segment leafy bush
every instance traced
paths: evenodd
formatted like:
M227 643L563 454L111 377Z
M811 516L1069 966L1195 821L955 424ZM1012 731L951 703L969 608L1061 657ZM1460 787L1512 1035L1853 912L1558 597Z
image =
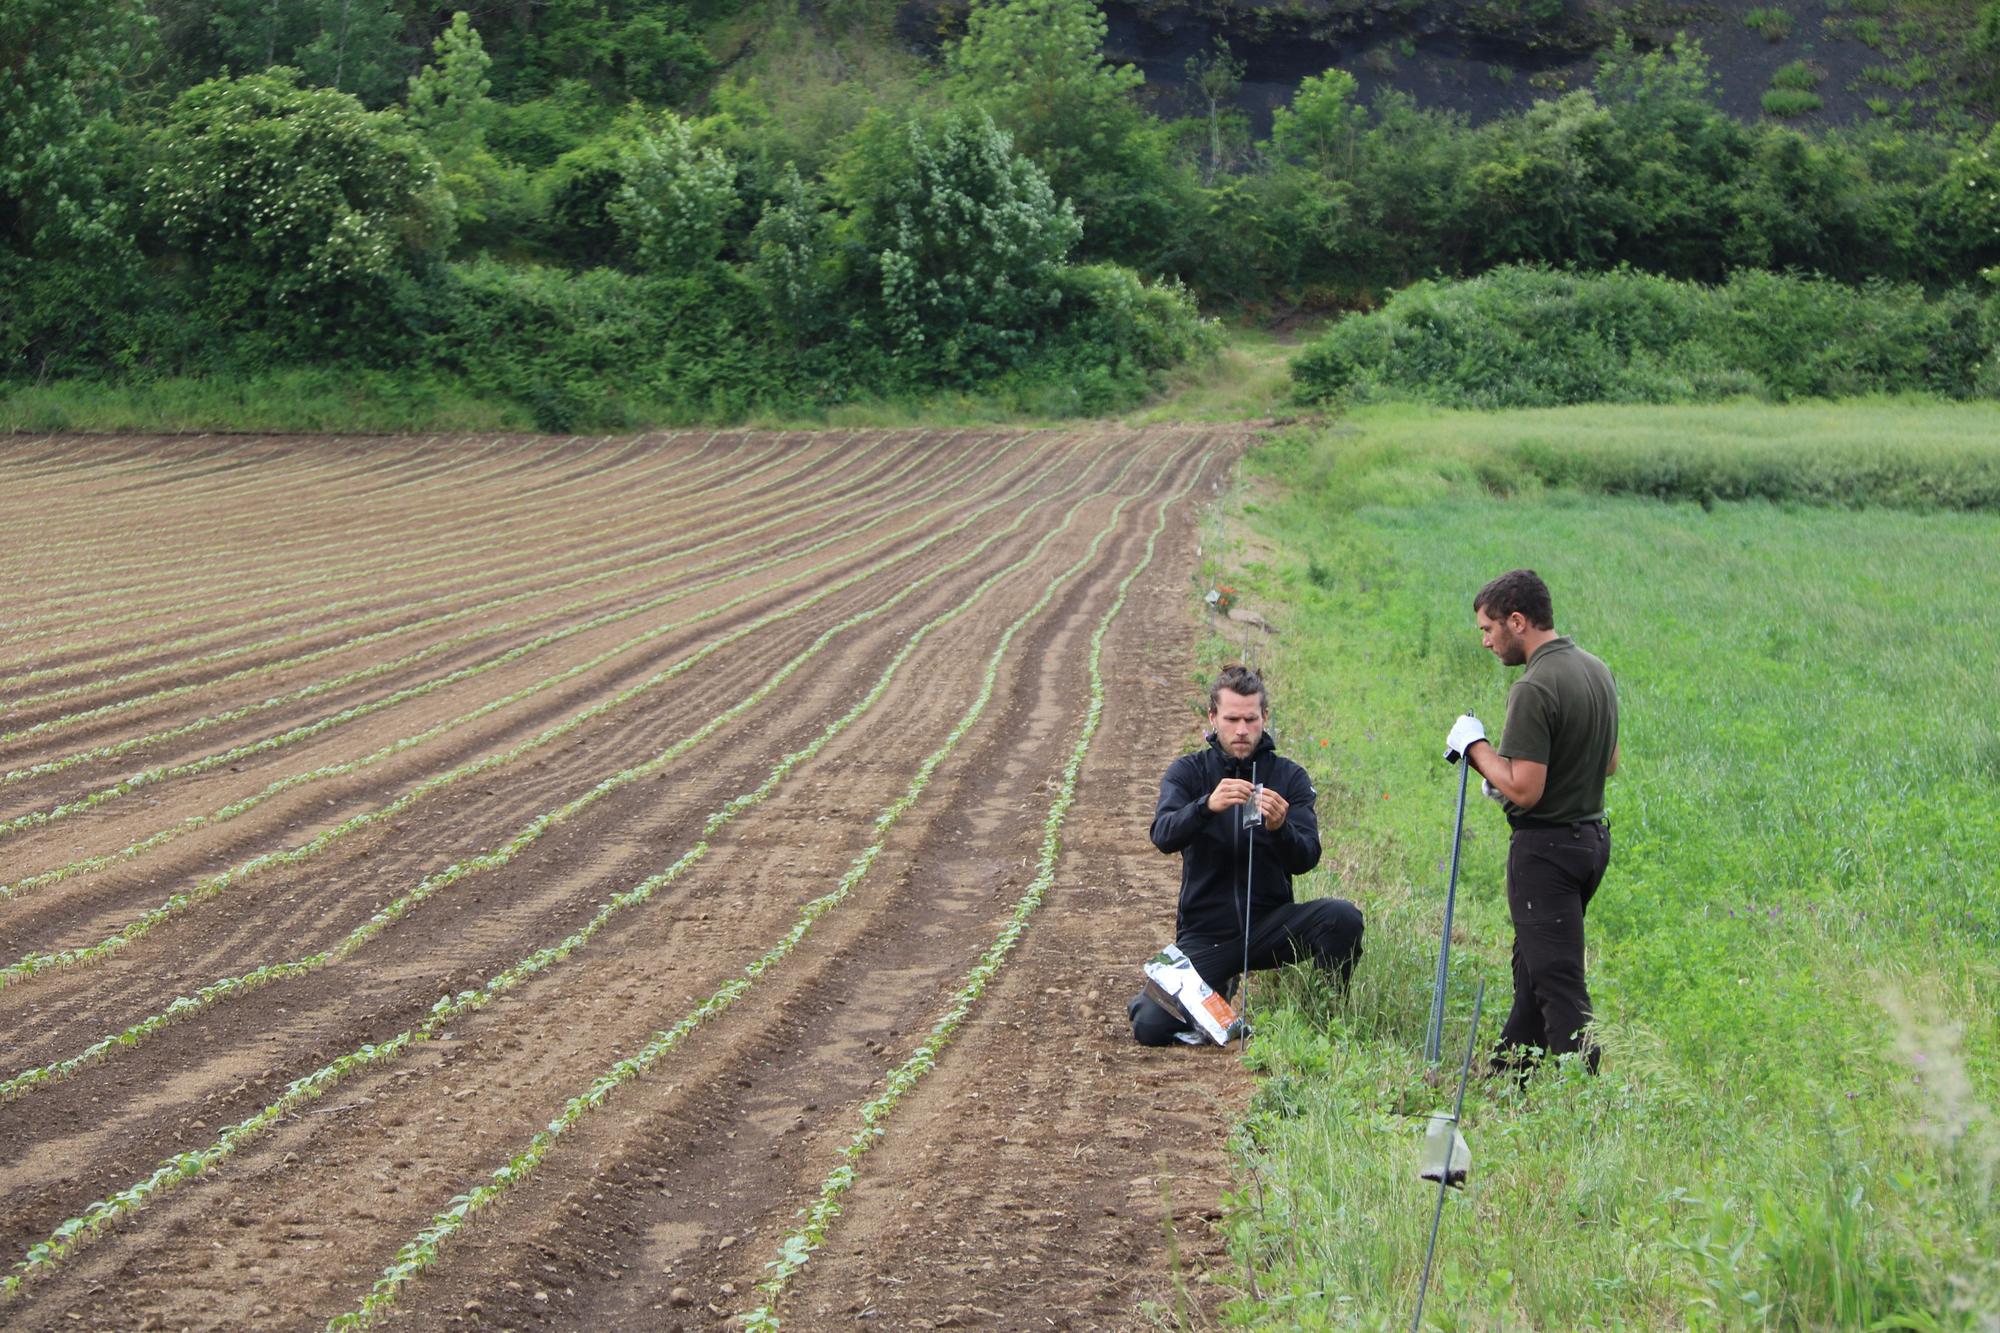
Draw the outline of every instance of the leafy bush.
M80 247L99 249L115 243L123 219L104 208L101 151L108 111L119 99L128 65L134 61L150 22L140 0L10 0L0 11L0 61L8 75L0 84L0 247L9 244L25 253L52 253Z
M604 131L617 116L582 80L568 79L558 81L548 95L516 103L498 105L488 138L497 152L508 160L539 169L551 166L564 154L579 148Z
M541 229L534 238L546 256L582 267L601 266L617 260L624 240L612 206L625 185L624 157L633 136L622 126L563 154L536 180L545 203Z
M768 201L751 236L751 272L777 328L789 332L795 340L811 339L824 328L830 317L829 302L833 278L827 222L819 196L789 162L779 180L775 197Z
M1938 213L1962 248L1963 262L1984 269L2000 261L2000 125L1989 130L1984 139L1952 159L1939 184L1936 200Z
M1057 273L1061 325L1037 345L1030 361L997 382L994 393L1023 410L1046 416L1092 415L1122 410L1160 387L1163 371L1214 355L1221 342L1213 321L1202 319L1188 290L1178 284L1146 285L1129 269L1107 264L1066 267Z
M1179 183L1162 128L1144 113L1132 96L1144 83L1137 68L1109 63L1102 53L1108 23L1095 0L976 0L967 15L965 36L948 58L955 102L985 110L1013 138L1017 150L1045 174L1056 196L1073 202L1088 253L1128 260L1158 251L1161 237L1174 223Z
M1774 43L1782 41L1792 33L1794 26L1794 19L1790 12L1780 8L1759 6L1745 11L1743 21L1745 27Z
M727 269L713 268L698 276L634 275L604 268L573 274L554 269L482 261L449 269L432 296L441 317L428 345L433 364L495 394L525 402L541 430L612 427L665 419L730 419L761 403L788 402L789 369L771 337L755 290Z
M497 121L498 105L489 97L491 60L467 14L461 10L432 45L437 59L409 80L407 107L408 119L439 162L442 181L453 197L461 236L485 243L514 236L530 221L533 209L525 171L502 162L488 147L487 137Z
M1799 91L1812 91L1824 80L1824 72L1806 61L1801 60L1791 62L1777 69L1771 77L1772 88Z
M965 385L1018 364L1053 318L1061 299L1058 272L1081 230L1073 208L1057 200L1043 172L1013 151L1012 139L986 116L952 112L929 123L916 117L879 135L845 178L854 203L853 228L868 257L876 313L887 345L918 377Z
M615 429L644 422L736 419L756 409L787 411L931 391L941 382L913 377L909 363L880 349L837 340L809 346L779 335L757 282L721 265L695 275L635 275L605 268L572 275L556 269L481 261L447 268L430 293L429 308L439 313L428 343L428 362L437 372L525 405L539 429ZM1051 278L1060 314L1049 320L1043 337L1006 372L977 385L997 405L1046 417L1122 410L1156 388L1161 371L1213 351L1218 336L1179 286L1145 286L1131 271L1108 265L1057 269Z
M442 256L454 233L453 201L440 179L436 161L397 113L367 111L348 93L298 87L296 71L276 69L263 74L210 81L181 94L148 142L154 160L145 180L146 212L162 240L182 255L195 277L197 301L211 330L249 325L268 334L276 347L300 353L340 352L342 335L364 329L386 336L399 323L387 314L406 294L410 279Z
M1532 268L1504 268L1465 283L1420 283L1395 296L1379 313L1345 319L1299 357L1292 368L1297 396L1308 403L1399 396L1463 407L1545 406L1591 402L1698 402L1751 392L1775 399L1919 390L1957 398L1996 394L1996 299L1954 290L1932 301L1917 287L1875 282L1860 289L1794 276L1745 271L1718 288L1625 272L1591 276Z
M619 160L623 182L607 206L626 243L642 269L666 273L689 273L713 263L722 247L725 224L740 206L734 166L715 148L697 146L688 122L667 112L654 130L641 135Z

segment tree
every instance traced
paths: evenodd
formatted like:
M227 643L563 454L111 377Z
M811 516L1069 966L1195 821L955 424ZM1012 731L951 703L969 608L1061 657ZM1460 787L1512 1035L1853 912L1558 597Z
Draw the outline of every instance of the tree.
M1188 59L1185 64L1186 81L1199 93L1204 108L1208 134L1208 151L1203 183L1212 184L1216 173L1223 168L1225 157L1224 139L1225 107L1240 89L1246 66L1234 55L1224 38L1217 36L1211 48Z
M328 88L350 92L372 107L384 105L403 89L415 51L402 40L408 21L401 0L321 0L318 34L300 48L293 59L309 81Z
M1042 171L1014 151L1013 140L986 115L953 111L930 123L912 117L889 142L874 144L873 166L863 180L853 222L874 262L883 325L894 353L963 383L1018 363L1060 301L1059 272L1082 231L1072 207L1057 199Z
M485 147L485 137L494 120L495 105L488 95L491 86L488 72L492 63L466 12L460 10L432 45L436 60L409 80L408 117L445 167L460 166Z
M152 33L142 0L6 0L0 7L0 152L0 235L16 249L34 255L108 246L116 242L120 223L104 197L104 132L109 111L117 104L126 72L135 65Z
M502 54L524 67L507 83L512 87L540 89L568 77L587 79L602 93L656 104L680 102L694 92L715 66L684 5L656 0L545 0L534 5L533 35L515 55Z
M828 320L831 291L827 232L818 195L804 181L794 164L788 162L777 184L776 196L767 202L751 236L752 276L778 329L787 332L795 342L804 342Z
M1722 276L1738 181L1752 148L1746 131L1718 108L1708 60L1700 45L1683 34L1667 49L1640 54L1621 33L1596 76L1596 89L1620 136L1617 153L1627 165L1618 171L1623 209L1617 246L1620 257L1654 271L1711 281Z
M228 308L210 310L217 319L246 317L288 327L295 335L376 317L392 287L445 252L453 232L452 198L439 182L437 163L396 112L369 112L349 93L298 86L298 72L280 68L267 73L206 82L180 95L150 139L154 163L145 180L148 212L166 242L180 250L212 301Z
M1354 171L1357 140L1366 122L1366 113L1357 103L1358 86L1353 76L1337 68L1304 79L1295 91L1289 106L1274 110L1270 143L1283 155L1324 175L1351 177Z
M1530 261L1600 265L1613 259L1618 221L1615 178L1625 164L1611 160L1618 138L1612 118L1588 89L1578 89L1553 100L1538 100L1523 114L1497 121L1475 132L1476 156L1462 183L1467 212L1485 223L1475 234L1470 266L1480 269L1503 263Z
M309 83L353 93L371 106L385 105L401 91L416 52L403 39L409 24L408 0L211 0L208 17L215 53L232 73L255 73L279 64L299 69Z
M1107 23L1093 0L974 0L963 41L951 53L947 64L958 95L985 111L999 127L1010 133L1017 151L1035 163L1058 196L1073 200L1092 250L1109 254L1148 253L1157 246L1172 212L1165 195L1172 170L1166 159L1164 141L1132 99L1144 78L1135 68L1108 63L1101 54Z
M736 169L719 150L697 146L689 123L670 112L663 115L657 130L641 136L624 154L620 164L624 182L611 201L609 212L641 267L660 272L691 272L715 261L722 245L725 226L741 204L735 185Z
M497 120L498 106L489 96L491 60L467 13L460 10L432 45L436 60L410 78L407 111L410 121L439 162L443 181L455 199L459 225L473 243L482 240L488 224L516 230L530 210L525 173L500 161L487 147L487 134Z
M227 70L240 74L254 73L291 60L299 50L318 35L323 0L303 4L280 0L210 0L208 22L216 51Z
M1144 81L1136 68L1109 64L1100 53L1109 26L1093 0L975 0L968 17L966 35L949 57L949 72L985 103L996 121L1012 127L1019 150L1028 155L1080 153L1090 136L1115 125L1133 109L1128 98Z

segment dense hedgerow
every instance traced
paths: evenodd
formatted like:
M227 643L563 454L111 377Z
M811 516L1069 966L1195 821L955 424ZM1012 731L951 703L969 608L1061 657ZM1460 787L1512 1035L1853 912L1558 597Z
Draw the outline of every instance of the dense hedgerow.
M1293 372L1297 396L1304 402L1405 398L1458 408L1534 407L1596 402L1684 403L1750 394L1776 400L1917 391L1955 398L2000 396L2000 299L1955 289L1932 299L1915 286L1875 282L1856 287L1792 275L1746 271L1715 287L1624 271L1597 275L1510 266L1462 283L1419 282L1398 294L1375 313L1345 319L1299 357Z

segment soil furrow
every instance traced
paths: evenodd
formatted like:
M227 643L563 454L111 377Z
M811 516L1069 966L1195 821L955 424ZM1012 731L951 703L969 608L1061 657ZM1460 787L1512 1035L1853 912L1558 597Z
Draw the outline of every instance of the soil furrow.
M704 614L703 607L721 605L733 590L729 577L718 575L713 578L670 591L639 605L635 611L654 606L674 606L674 624L685 623ZM731 569L731 575L754 575L761 567L780 571L789 559L819 561L813 568L834 568L841 557L840 543L833 538L824 539L798 547L792 557L778 558L752 565L744 569ZM898 498L902 503L886 507L871 515L865 510L848 516L852 524L852 536L857 539L896 515L922 506L928 502L922 494L907 498L897 492L886 498ZM484 697L492 699L493 703L481 706L488 710L502 701L524 697L519 690L508 693L502 692L517 679L510 676L482 683ZM376 719L368 724L369 730L350 740L349 744L379 736L394 736L398 724L388 719ZM572 628L579 633L600 624L614 627L628 612L620 611L608 613ZM117 795L121 790L130 790L139 779L128 779L117 787L86 799L88 804L99 805L103 796ZM518 669L521 678L527 678L530 673L546 669L546 663L526 663ZM625 640L628 645L664 633L662 629L642 630L637 637ZM497 664L511 655L520 657L525 647L538 646L539 640L490 659ZM682 597L692 597L709 584L717 584L717 590L682 604ZM234 751L211 752L211 760L244 757ZM597 659L591 657L565 669L567 674L573 674ZM249 775L242 780L244 784L253 784L263 775L263 771L253 768ZM73 775L51 775L48 781L68 784L76 780ZM577 645L569 645L561 657L566 661L581 656L576 650ZM406 686L402 694L420 693L430 688L428 684ZM781 575L779 579L766 579L764 586L775 589L788 580ZM203 771L216 765L210 760L204 760L187 772ZM879 546L883 540L879 535L865 547L855 547L856 553ZM607 640L613 633L630 633L627 627L621 630L610 627L603 632ZM297 762L297 756L288 755L279 763L289 765ZM429 708L436 710L447 701L429 700ZM71 797L63 809L75 808L78 804L76 798ZM597 647L597 641L585 640L581 646L585 648ZM541 677L544 683L564 678L562 672L556 677ZM1000 485L1005 483L1007 473L1002 475L991 484ZM812 569L802 568L800 577L810 576ZM573 631L566 627L557 634L566 637ZM0 860L0 868L12 861L11 855L5 860ZM169 770L163 777L173 776L176 770ZM902 525L905 530L910 527L906 518ZM726 556L722 561L709 563L730 563ZM162 799L149 794L148 800ZM541 688L537 685L522 688ZM393 694L384 698L395 699ZM621 648L610 651L622 652Z
M941 535L914 537L852 573L843 574L838 568L826 572L825 587L776 610L767 610L757 601L736 609L732 616L740 626L709 642L720 645L749 632L763 622L776 616L778 643L793 637L811 637L820 618L838 618L847 603L870 596L866 581L895 568L940 539ZM12 932L28 930L45 943L34 947L77 948L120 918L121 908L106 908L82 894L70 894L40 906L32 899L6 914L4 921L12 939ZM579 701L597 699L606 689L635 689L628 679L643 675L655 662L644 660L626 665L623 674L606 681L578 685L574 694L565 694L553 699L539 699L527 715L509 715L510 729L497 740L480 747L482 757L461 762L451 773L486 771L499 757L491 752L511 742L510 756L525 747L542 749L554 736L546 731L525 740L515 740L519 731L533 727ZM563 734L561 745L542 754L531 767L541 783L555 775L545 770L551 765L580 764L587 770L600 765L594 741L619 724L616 718L572 734ZM361 801L363 815L354 817L346 806L328 811L302 831L295 826L286 831L287 840L300 849L312 846L315 839L327 838L329 829L339 829L344 819L361 818L370 823L395 806L379 804L380 777L368 787L370 794ZM567 733L592 714L611 708L617 701L616 696L593 703L573 721L556 724L560 732ZM51 916L64 915L69 922L61 937L72 942L59 944L51 935ZM490 799L480 807L484 815L503 817L512 813ZM416 792L436 787L441 779L427 779L424 788L412 788L395 802L406 805ZM771 636L760 635L757 642L737 652L766 652ZM698 627L695 640L713 635L716 625ZM672 654L683 641L674 641L659 650L662 657ZM309 873L316 874L322 862L313 856ZM440 808L437 799L427 802L428 809ZM798 612L812 609L813 616L800 618ZM80 909L86 914L80 918L74 914ZM152 893L152 884L146 883L145 890ZM629 708L623 716L635 716ZM989 508L1001 502L990 501Z
M329 501L323 506L290 501L270 506L261 526L239 524L229 504L211 497L193 497L190 508L174 510L179 528L213 535L207 545L148 561L139 572L150 575L116 588L107 587L88 605L67 594L61 598L68 622L49 616L49 627L13 639L70 634L140 617L168 580L198 577L199 596L192 608L222 607L276 590L249 586L296 565L286 576L294 589L338 582L356 567L372 567L386 544L406 553L399 566L425 565L488 546L504 525L509 536L526 536L521 527L563 526L584 517L559 511L551 516L512 513L523 500L520 485L497 485L482 476L479 481L446 479L433 488L400 490L368 502ZM658 497L640 483L673 471L679 450L665 446L635 475L625 478L587 475L568 499L577 504L600 502L608 490L613 499ZM719 472L728 464L717 456L666 490L675 498L696 488L703 473ZM302 482L288 487L288 493L310 489ZM697 446L688 462L708 451Z
M540 1174L482 1216L391 1319L614 1328L715 1325L753 1303L750 1284L814 1189L853 1110L920 1036L928 1017L989 939L1027 875L1048 804L1051 758L1067 750L1089 634L1143 545L1157 498L1238 445L1174 430L1088 441L1069 470L1106 478L1138 460L1147 477L1178 448L1190 458L1150 485L1136 473L1118 492L1131 501L1102 547L1009 646L990 706L889 834L853 899L651 1073L622 1088L553 1152ZM713 849L645 906L607 924L585 954L454 1020L449 1033L296 1109L211 1176L170 1195L26 1289L4 1312L10 1327L303 1327L351 1307L452 1191L482 1179L602 1069L642 1047L786 932L802 908L878 835L875 821L972 695L999 627L1034 604L1112 512L1096 500L990 603L926 640L876 704L765 800L718 833ZM1053 520L1030 521L866 630L835 641L728 735L615 792L490 874L427 902L348 962L251 995L130 1054L0 1107L22 1149L0 1156L0 1238L25 1245L87 1199L148 1171L161 1154L206 1141L282 1092L284 1082L358 1043L411 1027L442 991L474 984L692 848L704 816L847 707L912 627L1025 550ZM843 1322L865 1312L833 1309L869 1271L841 1265L851 1235L932 1287L898 1306L896 1325L969 1317L953 1304L1031 1310L1023 1261L1048 1259L1066 1236L1096 1248L1054 1288L1068 1328L1136 1323L1135 1300L1174 1293L1134 1179L1153 1170L1146 1123L1213 1131L1216 1097L1147 1120L1172 1087L1164 1064L1120 1102L1112 1074L1071 1082L1033 1035L1006 1026L1045 1007L1059 971L1107 942L1132 956L1096 960L1102 992L1157 943L1161 900L1119 883L1104 901L1122 905L1122 920L1063 947L1036 947L1071 919L1059 889L991 999L1012 996L996 1036L982 1036L983 1017L898 1115L896 1138L869 1160L846 1230L800 1279L786 1321ZM118 962L133 983L202 985L220 957L293 956L366 913L345 906L489 842L493 832L657 748L761 679L788 652L895 586L892 573L856 585L711 659L716 669L636 708L606 714L531 762L493 771L506 782L454 787L422 819L400 819L242 899L242 919L211 918L210 946L190 918ZM1184 512L1158 571L1136 586L1108 688L1103 749L1093 749L1072 820L1092 820L1070 845L1125 881L1158 865L1125 854L1160 764L1176 747L1174 713L1188 664L1191 527ZM70 1049L96 1038L115 1005L93 1010L88 985L60 975L0 995L1 1028L59 1031ZM982 1070L955 1074L964 1051L1015 1060L1011 1118L982 1118L997 1139L954 1132ZM1133 1159L1149 1164L1119 1181L1128 1216L1082 1226L1054 1164L1088 1151L1084 1199ZM950 1231L933 1246L869 1220L895 1193L995 1236ZM945 563L1018 515L1004 505L914 566ZM1023 1138L1032 1092L1059 1099L1058 1143ZM1091 1112L1102 1098L1115 1114L1111 1139L1093 1145ZM1022 1206L986 1215L951 1189ZM971 1256L955 1281L941 1277L958 1252ZM956 1181L923 1177L926 1164L962 1174ZM91 820L78 846L106 846Z
M737 526L732 513L696 536L659 538L601 555L585 546L582 558L572 559L564 552L543 552L544 560L570 559L570 564L547 563L533 573L484 586L486 592L521 589L468 605L451 606L454 595L440 595L401 605L389 626L339 639L328 646L256 664L218 666L218 674L110 703L85 705L82 711L36 722L31 708L9 717L7 735L15 736L14 746L55 729L70 733L101 718L117 717L116 726L133 727L130 710L145 704L184 699L202 688L227 685L258 691L248 697L261 700L280 670L306 667L341 653L369 647L377 661L354 669L371 671L380 665L381 648L415 633L418 642L444 643L481 629L499 630L521 622L523 612L579 588L592 589L582 597L555 601L550 614L572 615L585 606L643 597L644 587L629 576L646 573L657 583L682 575L728 567L732 557L715 553L748 536L778 530L784 511L775 506L746 513L747 525ZM794 512L822 512L830 503L872 503L881 497L873 467L855 478L852 491L843 485L818 492L830 499L794 508ZM765 538L742 554L754 555L776 549L785 538ZM478 617L498 611L512 611L508 619L482 624ZM409 613L440 604L447 608L416 619ZM344 627L347 620L322 625L323 632ZM456 631L448 637L431 633L449 628ZM76 706L66 697L61 707ZM369 617L353 618L365 625Z
M731 467L729 458L719 457L661 489L648 488L653 478L688 466L670 450L630 475L591 476L588 490L562 497L569 511L544 499L549 514L524 519L514 513L526 500L509 489L454 487L459 506L440 508L425 496L400 497L377 526L397 538L406 555L385 564L381 558L383 532L362 529L337 514L323 532L309 532L294 543L306 549L289 553L250 539L238 539L233 552L210 552L169 562L165 569L177 576L199 575L204 597L171 603L181 622L203 624L260 609L269 600L297 599L306 589L395 573L400 581L421 585L420 573L433 565L449 564L455 577L480 573L486 566L531 560L544 553L543 535L581 529L566 540L615 541L645 530L644 524L681 521L676 505L701 506L703 482ZM74 598L64 600L73 624L53 623L35 635L55 637L87 631L100 637L63 643L34 660L82 668L84 653L126 640L101 634L104 627L141 619L159 607L160 579L140 584L130 602L105 602L80 607ZM263 617L204 631L193 640L205 642L279 619ZM503 527L508 538L488 561L465 561L465 552L489 550ZM297 568L278 583L246 587L286 567L287 560ZM790 460L800 472L809 460L791 460L771 449L768 467ZM336 598L319 609L331 611L365 599ZM287 531L297 531L304 518L285 512ZM251 562L252 568L233 569L228 561Z

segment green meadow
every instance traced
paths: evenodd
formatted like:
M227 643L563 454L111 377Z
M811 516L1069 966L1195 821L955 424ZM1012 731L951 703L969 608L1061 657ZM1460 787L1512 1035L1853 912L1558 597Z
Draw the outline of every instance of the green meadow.
M1473 789L1466 814L1444 1069L1421 1059L1458 785L1439 753L1453 715L1471 708L1497 733L1511 671L1480 648L1469 599L1492 574L1527 565L1552 585L1558 628L1607 661L1620 683L1623 766L1608 786L1613 865L1589 912L1589 974L1605 1051L1601 1077L1552 1065L1523 1088L1474 1075L1463 1126L1475 1158L1468 1188L1447 1201L1424 1321L1428 1328L1986 1329L2000 1313L2000 1124L2000 798L2000 416L1991 407L1872 401L1783 407L1581 408L1483 414L1391 407L1289 431L1250 456L1207 572L1273 623L1275 636L1218 624L1214 659L1248 656L1272 679L1279 743L1315 773L1326 858L1300 892L1354 897L1368 913L1366 953L1351 993L1335 997L1300 973L1253 987L1260 1086L1239 1143L1243 1185L1228 1214L1241 1285L1229 1318L1252 1326L1409 1328L1436 1192L1416 1176L1423 1114L1450 1105L1479 982L1486 983L1479 1049L1496 1035L1511 996L1502 816Z

